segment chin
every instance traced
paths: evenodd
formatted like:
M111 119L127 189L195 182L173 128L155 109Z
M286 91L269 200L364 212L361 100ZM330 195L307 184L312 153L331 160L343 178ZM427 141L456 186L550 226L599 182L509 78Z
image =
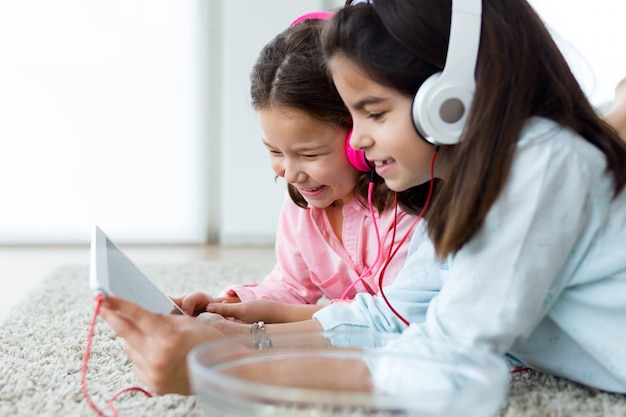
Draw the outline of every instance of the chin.
M387 182L386 180L385 183L389 189L396 192L400 192L405 191L413 186L414 185L408 185L404 183L392 181Z
M310 200L306 199L307 203L310 207L322 208L322 209L327 207L333 204L333 202L327 199L316 199Z

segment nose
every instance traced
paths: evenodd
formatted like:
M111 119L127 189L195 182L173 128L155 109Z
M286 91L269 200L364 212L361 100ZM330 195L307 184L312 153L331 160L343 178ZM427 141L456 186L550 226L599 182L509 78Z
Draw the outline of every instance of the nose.
M303 183L306 179L306 174L302 171L298 162L288 158L284 158L280 163L278 168L276 171L277 174L285 179L288 183L292 184Z
M360 126L355 123L353 126L350 138L350 143L351 147L357 150L364 150L372 146L374 142L370 135L366 134Z

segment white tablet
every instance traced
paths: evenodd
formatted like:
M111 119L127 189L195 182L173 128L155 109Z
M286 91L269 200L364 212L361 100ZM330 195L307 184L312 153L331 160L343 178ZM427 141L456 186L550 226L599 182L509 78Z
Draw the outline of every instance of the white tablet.
M117 296L134 302L155 313L168 314L184 314L182 310L147 277L110 239L99 227L95 225L91 242L90 279L90 286L93 291Z

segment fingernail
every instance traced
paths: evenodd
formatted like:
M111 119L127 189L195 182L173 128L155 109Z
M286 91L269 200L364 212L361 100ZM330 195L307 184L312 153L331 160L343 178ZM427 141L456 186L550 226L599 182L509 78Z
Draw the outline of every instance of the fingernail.
M216 307L213 305L207 305L206 310L208 312L214 312L216 311Z
M97 302L98 302L102 305L103 305L107 302L107 298L105 293L103 292L98 292L95 297Z

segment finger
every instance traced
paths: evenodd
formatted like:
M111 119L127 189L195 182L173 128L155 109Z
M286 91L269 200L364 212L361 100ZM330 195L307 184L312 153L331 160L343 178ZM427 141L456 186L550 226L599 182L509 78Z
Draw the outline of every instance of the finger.
M133 360L132 365L133 372L138 380L144 385L145 385L149 392L154 393L155 393L154 386L154 385L150 379L146 374L146 373L142 367L135 361L134 362Z
M228 317L236 316L239 312L237 307L241 305L240 303L212 303L206 306L206 312L219 314L223 316Z
M186 314L195 316L204 311L207 305L213 301L212 297L205 293L201 292L195 292L183 298L181 307Z
M186 314L193 316L197 315L201 311L202 311L204 306L198 306L196 298L192 295L183 298L182 300L181 307Z
M162 322L161 315L153 313L149 311L137 304L128 300L114 296L107 296L104 300L102 306L103 310L107 309L119 312L129 320L135 324L139 329L150 330Z
M131 345L127 343L125 347L125 351L128 358L133 364L135 366L143 367L140 365L142 364L144 359L142 351L136 349Z
M131 333L140 331L134 324L134 323L124 316L118 313L118 311L109 309L103 306L100 312L100 315L103 319L115 332L115 333L124 338L126 338L125 336Z
M113 296L107 296L102 305L101 316L108 322L118 335L124 338L129 343L136 347L141 348L145 342L146 336L160 331L164 331L165 324L170 322L162 315L150 312L137 304L121 298Z
M136 376L141 382L147 386L150 391L154 392L158 384L157 380L155 379L155 375L159 376L154 367L146 356L144 352L134 349L131 345L127 344L126 349L126 353L132 364L133 370Z
M149 350L137 350L127 343L126 350L127 356L131 360L136 377L154 394L165 394L169 393L190 394L190 390L186 367L186 355L190 349L183 347L184 343L179 340L171 341L174 343L181 346L181 349L171 350L172 345L161 339L159 340L152 340Z
M204 313L200 313L197 317L197 321L207 324L211 324L216 321L220 320L220 321L225 319L222 315L208 312L202 312Z
M181 297L170 297L171 299L178 307L182 308L182 303L185 297L183 296L179 296Z

